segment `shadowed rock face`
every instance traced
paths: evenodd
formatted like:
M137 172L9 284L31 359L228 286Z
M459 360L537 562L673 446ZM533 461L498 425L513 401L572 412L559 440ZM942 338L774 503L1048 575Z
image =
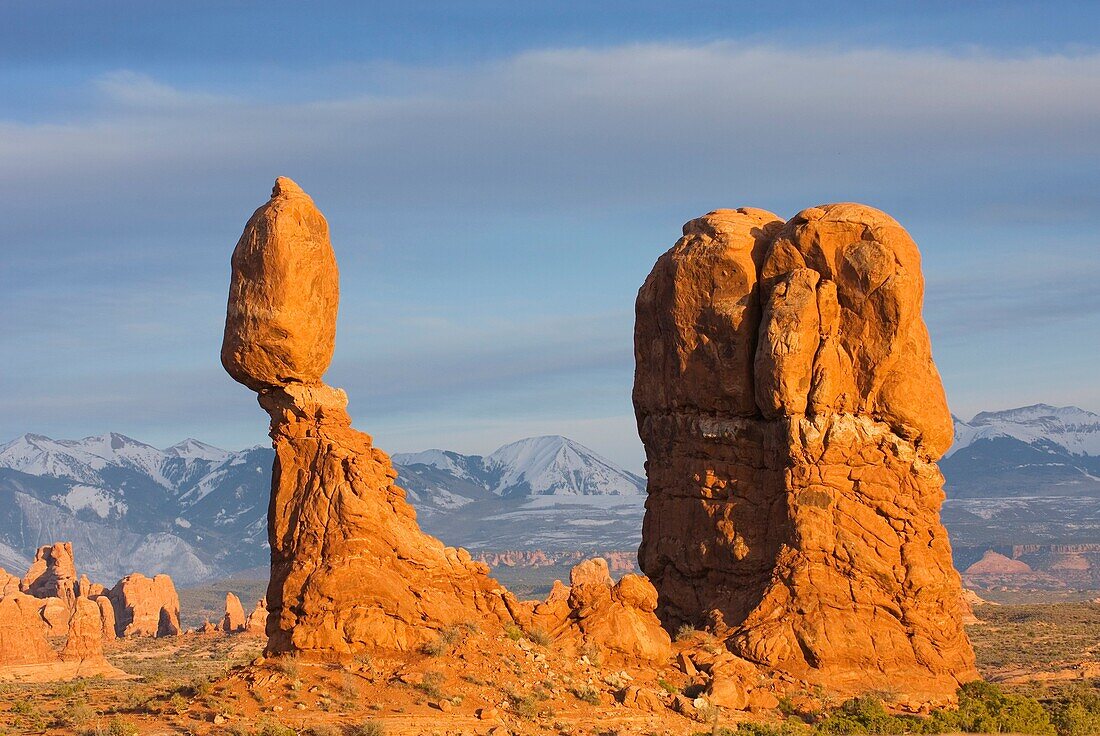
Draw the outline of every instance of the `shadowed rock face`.
M682 240L659 259L637 297L635 405L640 434L646 447L649 485L639 564L659 590L658 613L667 626L720 622L730 648L741 657L844 692L905 688L900 700L946 702L960 682L977 677L959 614L960 585L939 515L943 482L935 463L952 441L951 421L921 314L923 291L919 252L908 234L886 214L858 204L838 204L806 209L786 223L761 210L720 210L686 224Z

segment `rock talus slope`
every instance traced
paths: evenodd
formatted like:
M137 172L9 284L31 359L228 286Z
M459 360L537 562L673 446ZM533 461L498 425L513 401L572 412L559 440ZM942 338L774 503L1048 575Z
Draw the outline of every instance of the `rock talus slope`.
M951 420L921 314L923 287L918 248L901 226L882 212L858 204L836 204L806 209L787 222L758 209L721 210L688 223L679 242L659 259L637 299L635 405L639 431L647 450L648 496L639 561L660 594L658 612L667 626L710 623L723 630L730 650L745 659L841 691L894 690L902 701L950 702L959 682L978 677L958 606L962 590L939 514L943 480L935 464L952 442Z
M235 249L222 359L230 376L259 392L259 402L271 417L271 435L276 454L269 512L269 533L272 567L267 599L268 653L344 654L375 646L407 650L433 638L437 629L464 621L511 621L504 599L506 593L467 552L448 547L421 532L388 456L374 445L369 435L352 429L345 393L320 382L333 351L338 293L338 273L323 216L304 192L289 179L279 178L269 201L254 213Z

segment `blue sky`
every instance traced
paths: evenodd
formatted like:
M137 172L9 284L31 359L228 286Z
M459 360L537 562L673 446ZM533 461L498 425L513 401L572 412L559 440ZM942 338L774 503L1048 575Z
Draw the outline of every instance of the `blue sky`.
M637 470L642 463L630 406L633 297L656 257L674 243L683 222L717 207L761 206L786 217L809 205L855 199L887 210L912 232L924 255L927 318L952 408L961 415L1043 401L1100 410L1100 10L1091 3L552 3L8 2L0 6L0 442L28 431L71 438L113 430L164 446L188 435L233 448L265 442L265 418L248 391L229 380L217 363L231 251L250 212L265 200L275 175L290 175L312 194L329 219L343 278L337 354L327 380L348 390L355 422L391 452L440 447L478 453L532 434L566 434Z

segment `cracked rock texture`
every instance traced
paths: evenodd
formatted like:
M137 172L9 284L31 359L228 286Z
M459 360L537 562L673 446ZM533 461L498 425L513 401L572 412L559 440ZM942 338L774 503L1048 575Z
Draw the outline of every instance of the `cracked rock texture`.
M324 218L308 196L290 179L277 179L270 201L253 214L234 252L222 359L231 377L259 392L259 402L271 417L270 435L276 452L269 515L271 578L267 596L268 653L347 654L375 647L410 650L435 638L442 628L465 622L512 622L505 600L509 594L464 550L448 547L421 532L388 456L374 445L370 436L352 428L345 393L320 381L333 352L339 286L337 269Z
M847 203L808 208L787 222L759 209L719 210L686 224L683 238L659 259L639 293L636 307L634 400L640 435L646 447L649 485L639 562L659 593L657 613L667 626L717 624L731 651L744 659L845 693L888 689L910 704L950 702L959 683L978 677L958 607L962 589L939 513L943 480L935 463L951 443L952 425L922 316L923 282L917 245L891 217L870 207Z

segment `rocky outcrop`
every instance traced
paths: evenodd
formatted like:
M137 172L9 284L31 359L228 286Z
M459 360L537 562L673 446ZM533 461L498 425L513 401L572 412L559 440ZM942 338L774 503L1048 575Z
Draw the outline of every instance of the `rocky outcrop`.
M21 580L14 575L8 573L2 568L0 568L0 598L15 593L20 592Z
M561 644L571 644L577 649L607 650L640 659L662 661L671 657L671 639L654 614L657 604L657 592L645 577L632 574L625 575L617 583L613 583L607 562L600 557L583 561L572 569L568 588L557 581L547 599L533 608L529 619L523 622L527 630L543 630Z
M250 634L261 635L266 635L266 626L268 615L266 604L266 600L262 599L256 602L255 608L248 616L246 620L245 630Z
M246 623L244 611L239 597L227 591L225 601L225 611L221 625L222 630L228 633L234 633L244 630Z
M579 563L591 556L588 552L576 550L563 551L559 550L550 551L544 550L502 550L498 551L481 551L474 557L478 561L483 562L493 568L503 567L514 568L536 568L561 566ZM637 551L604 551L599 554L607 563L611 572L637 572Z
M232 377L259 393L259 402L271 418L270 433L276 453L268 521L272 564L268 596L268 653L342 654L377 647L407 650L431 640L441 628L464 621L499 622L511 619L504 601L505 591L463 550L448 547L421 532L388 456L374 445L369 436L352 428L345 393L320 382L333 353L338 293L338 274L325 220L310 198L293 181L278 178L269 201L252 215L234 251L222 357L223 366Z
M1030 566L1022 561L1010 558L992 550L987 550L979 561L971 565L966 569L965 574L970 575L1003 575L1030 574L1034 572Z
M99 605L87 598L79 598L74 601L73 610L68 625L66 642L60 657L66 661L96 661L103 660L103 620Z
M59 542L54 544L40 547L37 551L32 565L23 579L21 586L23 592L39 598L57 597L71 607L77 595L78 581L74 561L72 546L71 542Z
M952 424L921 314L923 287L918 249L904 230L885 213L854 203L808 208L785 223L770 213L749 209L716 211L685 225L683 238L660 258L639 293L636 309L634 405L647 455L648 495L639 562L660 593L658 613L668 627L720 621L729 650L743 659L845 693L905 688L898 699L919 703L951 701L959 682L978 677L960 613L961 588L939 514L943 480L935 463L952 441Z
M58 661L57 654L49 644L46 626L39 615L41 601L32 596L17 592L0 597L0 667L49 663Z
M177 592L169 575L159 575L149 578L139 573L134 573L119 581L107 594L114 609L116 634L120 637L161 637L177 635L181 632L179 617L180 604Z
M111 600L104 594L93 599L100 610L100 615L102 634L103 641L111 641L117 639L116 624L116 618Z

